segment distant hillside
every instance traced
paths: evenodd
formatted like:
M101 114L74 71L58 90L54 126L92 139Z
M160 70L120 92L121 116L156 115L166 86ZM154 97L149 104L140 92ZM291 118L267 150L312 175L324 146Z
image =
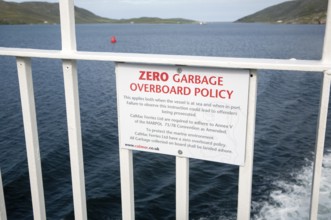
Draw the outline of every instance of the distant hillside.
M46 23L50 24L59 23L60 20L59 15L59 7L58 3L36 2L26 2L20 3L8 2L0 0L0 24L42 24ZM169 24L196 23L196 21L178 18L169 19L151 18L144 17L140 18L124 19L111 19L98 16L87 10L75 6L75 17L76 23L167 23Z
M175 18L163 19L155 17L140 17L142 18L138 18L124 19L116 20L116 23L145 23L164 24L182 24L197 23L196 21L192 20L179 18Z
M59 8L58 3L36 2L25 2L21 3L7 2L0 0L0 24L25 24L48 23L59 23ZM75 7L76 17L76 23L100 23L111 22L114 20L105 18L98 16L87 10L81 8Z
M241 18L236 22L256 22L277 23L312 24L322 24L326 22L326 15L328 0L294 0L292 1L287 1L283 3L273 6L267 8L251 15Z

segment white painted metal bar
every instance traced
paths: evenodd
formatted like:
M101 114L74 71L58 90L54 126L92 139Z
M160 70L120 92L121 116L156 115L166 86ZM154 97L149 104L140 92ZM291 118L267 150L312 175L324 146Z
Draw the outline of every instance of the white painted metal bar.
M245 166L240 167L239 171L238 194L237 217L238 220L250 220L251 204L252 178L253 172L254 143L255 131L256 104L257 88L257 74L255 70L251 70L250 73L251 74L249 88L249 97L248 104L249 102L248 111L247 128L246 145Z
M107 61L136 63L159 64L191 66L214 67L244 69L257 69L280 70L322 72L331 69L331 62L330 60L322 62L321 60L303 60L281 59L244 58L222 57L189 56L177 55L144 54L132 53L121 53L99 52L73 51L43 50L19 48L8 48L0 47L0 55L7 56L15 56L37 58L62 59L75 60L84 60Z
M62 46L62 50L66 52L67 51L75 51L76 49L76 43L75 24L75 20L74 1L72 0L61 0L59 1L60 13L61 33Z
M326 63L330 63L331 61L331 2L330 0L328 1L327 18L325 30L324 43L323 48L322 61Z
M5 201L3 187L2 178L1 169L0 171L0 220L7 220L6 210Z
M23 117L25 137L29 172L31 193L32 199L34 219L39 220L46 219L44 196L42 176L39 146L35 105L33 83L31 65L31 60L28 58L19 58L18 56L17 61L18 77L19 81L21 100Z
M319 200L320 186L322 171L322 166L324 150L325 138L326 129L329 103L330 96L331 74L331 69L329 69L324 72L323 77L323 82L321 90L320 106L319 113L319 119L317 129L317 133L315 151L315 157L313 174L311 195L310 206L310 220L314 220L318 218L318 210ZM323 49L322 58L323 63L331 63L331 1L328 1L327 18L325 32Z
M133 166L133 160L132 151L127 149L120 148L119 152L120 154L120 164L121 186L121 191L122 213L122 219L125 220L134 220L135 218L134 192L134 187Z
M79 219L82 220L87 219L86 201L85 184L84 169L83 158L82 141L81 132L80 113L79 96L78 87L77 70L76 61L64 60L63 63L63 73L64 77L65 97L66 102L67 122L69 140L70 158L72 177L72 183L74 206L75 215L75 219Z
M317 219L318 213L319 197L322 168L323 157L324 151L325 137L327 122L328 111L330 94L331 76L331 70L324 73L323 78L323 84L321 90L320 108L318 125L317 130L317 135L315 151L315 158L313 174L312 187L311 203L310 210L310 219L313 220Z
M176 159L176 219L179 220L188 220L189 218L189 158L186 158L177 156Z
M84 169L81 130L79 97L78 87L77 70L76 61L69 59L63 59L63 68L65 91L68 133L69 139L70 156L72 179L72 184L74 205L75 219L79 219L82 220L87 219L86 199ZM70 54L76 50L75 18L74 5L74 0L60 0L59 3L61 28L62 54Z

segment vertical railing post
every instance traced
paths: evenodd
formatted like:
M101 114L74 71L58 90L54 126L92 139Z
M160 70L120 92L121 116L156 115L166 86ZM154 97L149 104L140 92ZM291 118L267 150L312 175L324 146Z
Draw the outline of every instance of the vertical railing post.
M323 157L324 151L325 137L327 122L328 109L329 105L331 76L331 70L329 70L324 72L323 77L320 100L320 104L318 124L316 137L315 156L312 184L311 194L310 213L310 219L313 220L317 219L318 213L319 198L320 186L322 171L322 167ZM331 0L328 1L327 18L325 32L323 50L322 58L322 62L331 64Z
M63 71L64 77L65 95L66 103L67 121L70 155L70 160L71 168L73 197L74 203L75 219L79 219L82 220L87 219L85 184L84 169L83 158L82 141L81 132L80 113L78 89L77 69L75 61L67 60L63 60Z
M330 94L331 74L331 70L324 72L323 78L323 82L321 92L320 106L319 115L319 119L317 129L317 134L315 152L315 157L313 173L310 210L310 219L313 220L317 219L318 213L319 197L322 168L323 157L324 151L325 137L327 122L328 111Z
M250 73L251 75L249 85L248 115L247 126L246 146L245 161L245 165L240 168L239 172L238 195L237 220L250 220L251 204L252 178L253 172L253 167L254 145L255 127L256 105L257 78L257 74L255 70L251 70Z
M2 178L1 169L0 172L0 220L5 220L7 219L6 210L5 201L3 187Z
M176 219L179 220L188 220L189 218L189 158L186 158L177 156L176 159Z
M20 90L22 108L24 127L29 172L31 193L32 199L34 219L39 220L47 219L46 218L44 196L41 166L37 125L35 106L33 84L31 65L31 60L28 58L17 58L17 63L18 75Z
M134 220L135 218L134 192L134 187L133 166L133 159L132 150L131 150L120 148L120 168L121 182L121 186L122 218L124 220Z
M86 199L84 169L81 130L80 112L77 69L76 60L63 60L63 68L65 92L68 134L69 138L70 158L72 178L72 185L75 215L75 219L79 219L82 220L87 219ZM62 51L64 53L71 53L76 51L75 19L74 6L74 0L60 0L60 13L61 29Z
M75 24L75 20L74 1L72 0L60 0L59 2L60 12L61 32L62 47L62 51L68 52L77 50L76 49L76 43Z
M330 63L331 61L331 0L328 1L327 17L325 30L324 43L323 48L322 61L325 62Z

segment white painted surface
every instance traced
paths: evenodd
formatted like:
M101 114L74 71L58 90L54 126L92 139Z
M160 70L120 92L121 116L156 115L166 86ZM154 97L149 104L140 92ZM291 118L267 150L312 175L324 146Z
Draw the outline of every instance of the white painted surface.
M331 15L331 1L328 1L328 7L327 12L325 32L324 41L323 49L322 60L325 63L331 63Z
M1 170L0 171L0 220L7 220L6 210L5 201L3 189L2 177Z
M249 94L248 118L247 125L246 151L245 166L240 167L239 173L238 194L237 217L238 220L250 220L251 202L252 181L253 169L254 148L255 126L256 111L257 85L257 76L256 71L252 70L251 71Z
M74 0L59 0L60 17L61 29L61 33L62 51L75 51L76 49L76 40L75 27Z
M23 117L26 146L28 163L30 183L34 219L39 220L46 219L43 184L42 177L40 154L39 149L39 141L38 136L36 115L33 84L31 65L31 60L28 58L17 58L17 63L18 75L20 90L21 101Z
M64 87L65 89L66 111L67 115L67 123L69 143L70 160L71 168L72 184L74 205L75 219L80 219L82 220L87 219L86 201L84 169L83 157L82 142L81 132L80 113L79 96L78 87L77 70L76 61L64 60L63 63Z
M121 147L133 150L199 159L236 165L244 165L245 156L247 117L249 74L249 70L194 67L181 67L160 65L130 64L125 64L116 65L116 82L118 106L118 111Z
M133 160L132 151L127 149L119 149L120 157L120 164L121 186L121 191L122 213L122 219L125 220L133 220L135 219L134 190L133 166Z
M189 158L185 158L177 156L176 159L176 219L179 220L188 220L189 218Z
M115 53L101 52L69 51L46 50L15 48L8 48L0 47L0 55L7 56L33 57L38 58L62 59L85 60L108 61L135 63L159 64L193 66L212 67L228 68L245 69L255 69L259 70L263 69L276 70L309 71L315 72L318 71L320 72L325 71L331 68L331 62L316 60L302 60L280 59L269 59L247 58L219 57L186 56L178 55L139 54L137 53Z
M315 150L315 158L313 175L312 186L311 202L310 215L310 219L313 220L317 219L318 212L320 185L322 173L322 166L324 150L325 138L327 124L327 120L329 104L330 93L331 77L331 71L326 71L323 76L323 82L321 90L320 108L319 113L319 117L317 129L317 136Z

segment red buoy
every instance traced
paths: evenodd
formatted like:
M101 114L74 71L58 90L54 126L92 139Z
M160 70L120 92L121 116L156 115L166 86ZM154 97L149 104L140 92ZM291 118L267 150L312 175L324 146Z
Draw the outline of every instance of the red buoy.
M114 44L114 43L118 42L117 41L115 36L112 36L110 40L110 42Z

